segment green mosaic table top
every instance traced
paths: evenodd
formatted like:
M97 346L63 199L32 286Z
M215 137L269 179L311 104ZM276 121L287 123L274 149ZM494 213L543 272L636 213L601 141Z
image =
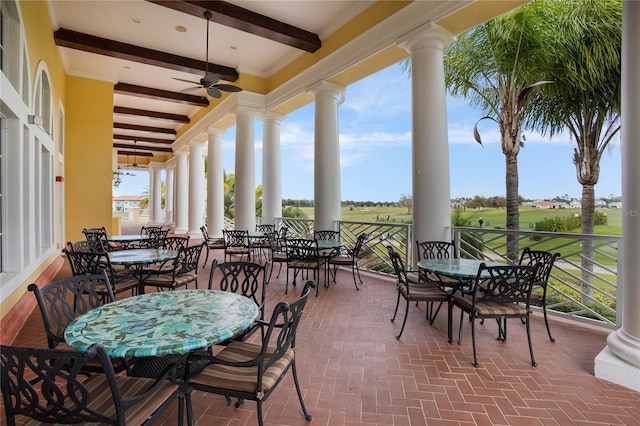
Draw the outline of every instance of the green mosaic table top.
M70 346L85 351L92 343L101 343L111 357L137 357L161 355L175 353L184 353L224 341L249 328L259 313L257 305L249 298L229 292L210 290L179 290L151 293L119 300L99 307L77 317L65 330L65 340Z

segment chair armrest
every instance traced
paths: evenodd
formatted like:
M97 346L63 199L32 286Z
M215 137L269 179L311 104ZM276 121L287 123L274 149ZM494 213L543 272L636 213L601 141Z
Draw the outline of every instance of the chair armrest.
M139 394L133 397L124 397L123 400L126 406L132 405L144 400L151 394L159 387L163 385L166 380L170 380L173 384L178 384L174 377L179 364L175 362L168 365L163 371L160 377L156 378L153 383L148 386L148 387Z

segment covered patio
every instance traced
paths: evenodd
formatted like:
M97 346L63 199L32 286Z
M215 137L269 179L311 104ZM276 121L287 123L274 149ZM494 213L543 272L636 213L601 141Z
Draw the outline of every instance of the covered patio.
M425 305L410 305L407 325L401 339L396 340L401 321L391 322L397 294L394 278L380 274L364 273L360 291L355 290L349 269L338 271L337 283L320 290L319 297L311 297L306 307L298 335L296 358L306 405L313 417L311 422L304 421L290 374L264 405L266 425L376 425L555 424L635 424L640 416L640 393L594 377L594 359L605 345L610 330L553 318L551 325L556 342L549 342L541 313L533 314L532 333L538 368L529 364L525 328L514 319L510 323L507 343L496 342L496 324L490 320L478 328L479 369L472 366L470 326L465 325L461 345L446 343L447 313L442 311L431 327L425 319ZM256 404L247 400L239 410L219 396L195 392L193 398L195 419L197 425L256 425ZM39 312L34 310L13 344L37 347L47 347ZM278 301L296 298L301 288L300 284L285 296L284 291L286 273L284 268L278 279L275 274L267 288L266 312L270 312ZM222 262L222 251L213 251L208 264L199 271L200 288L207 284L212 256ZM173 406L163 425L176 425L177 406ZM67 260L56 277L70 276ZM454 311L454 320L457 327L460 311Z

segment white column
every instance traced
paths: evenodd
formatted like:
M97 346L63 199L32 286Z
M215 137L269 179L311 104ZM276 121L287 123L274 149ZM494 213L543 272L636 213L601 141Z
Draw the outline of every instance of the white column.
M151 224L163 224L161 201L161 172L163 167L162 163L151 162L148 167L150 176L150 197L149 201L150 211L150 218L149 220Z
M251 231L255 230L255 187L254 118L257 112L247 107L239 106L236 112L236 141L235 164L235 205L234 210L235 228L239 230L247 230Z
M281 157L280 124L284 116L276 113L268 113L264 115L263 136L262 180L262 224L275 224L275 218L282 218L282 200L281 177Z
M166 170L165 193L165 224L173 228L175 224L174 219L174 178L175 166L172 162L166 164Z
M412 104L412 167L413 241L436 240L451 241L450 194L450 179L447 122L445 97L446 93L444 76L443 49L452 39L448 33L434 24L427 23L408 39L402 46L411 54Z
M314 206L315 230L338 230L338 222L341 218L340 154L339 149L338 106L344 99L344 87L323 81L310 89L315 97L314 150Z
M177 158L176 169L175 220L176 223L175 228L175 234L186 234L188 230L188 214L189 190L188 157L187 159L188 153L184 151L179 151L175 154Z
M208 167L207 174L207 228L209 236L213 238L218 238L222 237L222 230L224 227L224 185L223 152L223 139L224 129L208 128L208 159L207 163Z
M204 223L205 204L204 181L204 170L203 143L199 142L191 141L189 145L190 146L189 167L189 229L188 234L192 237L201 237L202 235L200 228Z
M621 71L622 75L621 130L622 194L623 209L622 228L622 240L618 265L619 270L617 295L619 328L607 337L607 346L596 356L594 372L597 377L640 391L640 308L640 263L637 256L640 251L640 180L640 144L636 143L640 135L640 60L640 53L637 48L640 42L640 2L624 1L623 6L622 45L622 58Z

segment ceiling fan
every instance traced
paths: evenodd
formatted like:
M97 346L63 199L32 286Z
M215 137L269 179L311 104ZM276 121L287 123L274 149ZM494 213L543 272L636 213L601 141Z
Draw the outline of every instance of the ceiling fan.
M133 161L130 165L132 167L135 169L139 167L141 167L137 162L136 152L137 146L137 141L134 140L134 151L133 155L134 157ZM127 170L129 170L128 168L129 166L129 156L127 153ZM131 176L134 176L132 173Z
M239 87L231 84L217 83L219 80L219 75L209 71L209 23L210 19L212 16L211 12L207 10L204 15L207 20L206 50L205 73L204 77L198 82L196 82L179 78L173 77L176 80L194 84L197 84L197 86L184 89L180 92L187 92L204 88L209 96L213 98L221 98L222 94L221 91L232 92L239 92L243 90Z

